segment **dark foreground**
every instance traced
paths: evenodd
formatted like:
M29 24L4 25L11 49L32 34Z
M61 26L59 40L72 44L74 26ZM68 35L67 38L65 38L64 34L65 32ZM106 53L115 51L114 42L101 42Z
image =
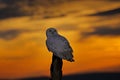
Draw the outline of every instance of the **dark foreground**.
M120 80L120 73L90 73L86 74L77 74L64 76L62 80ZM34 78L29 78L19 79L15 79L18 80L49 80L49 78L47 77L38 77ZM1 79L0 78L0 80L1 80ZM3 80L3 79L2 78L2 80ZM6 80L6 79L5 78L5 80Z

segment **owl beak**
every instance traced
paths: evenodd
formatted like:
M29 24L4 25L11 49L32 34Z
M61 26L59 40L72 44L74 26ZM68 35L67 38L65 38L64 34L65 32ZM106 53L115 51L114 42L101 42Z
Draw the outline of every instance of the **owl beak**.
M53 34L54 34L54 32L50 32Z

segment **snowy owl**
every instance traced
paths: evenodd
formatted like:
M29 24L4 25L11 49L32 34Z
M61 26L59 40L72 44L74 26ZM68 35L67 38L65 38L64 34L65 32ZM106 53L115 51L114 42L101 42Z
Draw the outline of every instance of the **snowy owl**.
M58 34L57 30L54 28L48 28L46 31L47 40L46 41L46 45L49 51L53 53L53 54L62 59L64 59L68 61L73 62L74 61L72 53L73 53L73 51L69 43L66 38Z

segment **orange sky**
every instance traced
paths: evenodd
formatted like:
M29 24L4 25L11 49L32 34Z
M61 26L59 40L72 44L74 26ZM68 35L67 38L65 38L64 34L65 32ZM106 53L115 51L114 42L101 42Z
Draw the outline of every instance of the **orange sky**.
M120 64L120 34L112 34L112 30L114 32L114 28L116 29L115 30L120 29L119 26L120 25L119 14L108 16L86 16L89 14L94 14L98 12L107 11L118 8L120 7L120 3L118 2L109 2L97 1L93 3L88 1L84 1L86 2L73 2L68 4L64 4L59 6L58 9L64 8L65 10L62 11L78 10L78 12L72 13L68 13L64 12L68 15L64 17L45 19L36 19L30 20L30 18L28 17L23 17L13 18L1 20L0 21L1 28L0 29L0 36L1 36L2 31L7 33L7 30L15 30L13 34L11 31L10 35L7 35L7 38L12 38L7 40L4 36L0 37L0 73L0 78L19 78L23 77L42 76L49 76L49 69L50 67L52 54L48 52L45 43L46 38L45 31L48 27L55 27L58 31L58 32L66 37L69 41L74 51L74 55L75 61L74 63L69 63L71 62L64 61L63 69L63 73L64 75L77 73L98 72L106 72L104 71L112 72L116 72L116 71L120 72L120 68L119 70ZM101 28L107 31L103 34L101 34L100 31ZM72 6L70 10L68 6L68 5Z

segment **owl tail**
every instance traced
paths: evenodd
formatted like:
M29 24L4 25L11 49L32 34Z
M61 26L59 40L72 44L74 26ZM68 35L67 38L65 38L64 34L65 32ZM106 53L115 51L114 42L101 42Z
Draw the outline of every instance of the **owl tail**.
M70 59L67 61L74 62L76 61L74 59Z
M73 59L73 56L71 52L69 53L68 53L64 55L66 60L72 62L76 61Z

